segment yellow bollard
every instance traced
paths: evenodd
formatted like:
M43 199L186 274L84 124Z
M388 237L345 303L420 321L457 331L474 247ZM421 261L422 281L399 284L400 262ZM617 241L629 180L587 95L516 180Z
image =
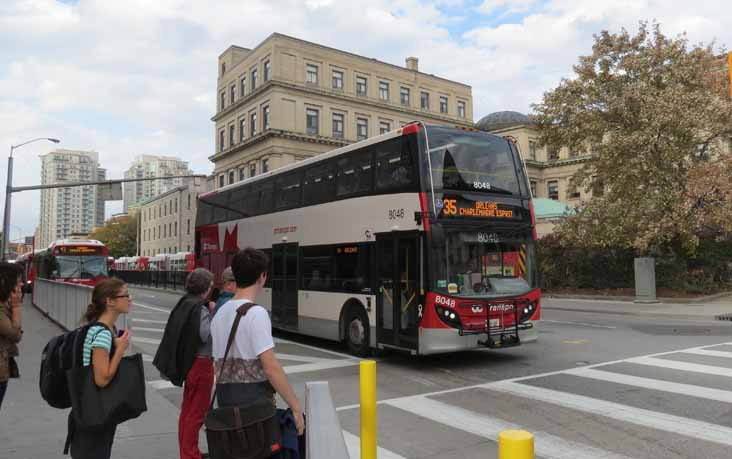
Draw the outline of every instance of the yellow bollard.
M360 394L361 450L361 459L377 459L377 442L376 421L377 417L376 408L376 361L365 360L360 362Z
M498 439L499 455L499 459L534 459L534 436L529 432L521 430L507 430L500 433Z

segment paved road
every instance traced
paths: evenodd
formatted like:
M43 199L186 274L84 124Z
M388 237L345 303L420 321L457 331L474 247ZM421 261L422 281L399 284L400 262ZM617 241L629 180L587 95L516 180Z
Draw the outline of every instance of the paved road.
M498 456L495 440L499 431L519 427L535 433L538 458L728 458L732 435L732 323L554 310L545 310L538 343L501 351L477 351L417 358L397 353L382 355L378 359L379 434L380 458L489 458ZM277 349L297 390L301 392L305 381L328 380L353 454L358 453L358 359L348 357L336 343L276 333ZM178 297L165 293L134 289L135 310L132 315L134 345L147 354L153 356L169 311ZM151 366L147 372L150 385L178 407L183 391L157 379ZM549 300L548 305L561 305L561 300Z

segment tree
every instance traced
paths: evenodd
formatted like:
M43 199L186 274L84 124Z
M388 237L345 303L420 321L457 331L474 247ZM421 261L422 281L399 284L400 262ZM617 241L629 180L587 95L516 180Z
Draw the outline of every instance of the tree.
M732 165L727 145L732 133L732 101L729 96L726 64L713 49L713 45L690 45L684 34L671 40L662 34L659 25L641 22L637 35L631 36L624 28L618 35L604 31L594 37L592 55L580 57L574 69L575 78L562 80L557 88L545 94L542 102L533 106L542 143L550 147L588 150L593 156L574 178L573 185L595 191L593 198L573 215L565 219L558 229L568 241L582 245L634 248L638 253L647 254L670 248L676 251L693 251L701 234L729 234L732 219L731 190L728 178Z
M106 223L104 227L98 228L91 233L90 237L103 243L108 247L110 255L115 258L126 256L135 256L137 249L137 240L138 216L123 216L112 219Z

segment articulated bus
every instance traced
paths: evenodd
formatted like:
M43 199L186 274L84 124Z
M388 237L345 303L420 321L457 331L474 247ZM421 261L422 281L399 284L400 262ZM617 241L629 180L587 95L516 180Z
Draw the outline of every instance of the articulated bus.
M34 257L34 265L39 278L84 285L94 286L101 280L108 277L108 248L100 242L95 240L60 240L53 243L45 250L37 252Z
M256 300L270 310L274 328L345 342L352 353L363 356L373 348L396 348L416 354L432 354L485 347L502 348L536 340L541 298L537 277L533 207L526 173L515 143L487 133L414 122L399 129L240 182L200 196L196 228L196 264L220 275L238 249L249 247L262 249L271 256L271 266L263 295Z

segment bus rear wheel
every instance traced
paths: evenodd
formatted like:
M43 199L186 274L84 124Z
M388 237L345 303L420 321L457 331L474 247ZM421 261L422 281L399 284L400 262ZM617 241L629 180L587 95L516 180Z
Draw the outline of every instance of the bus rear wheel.
M367 316L361 308L351 307L347 313L345 325L345 339L349 352L356 356L363 357L368 356L370 351L369 338L370 330Z

